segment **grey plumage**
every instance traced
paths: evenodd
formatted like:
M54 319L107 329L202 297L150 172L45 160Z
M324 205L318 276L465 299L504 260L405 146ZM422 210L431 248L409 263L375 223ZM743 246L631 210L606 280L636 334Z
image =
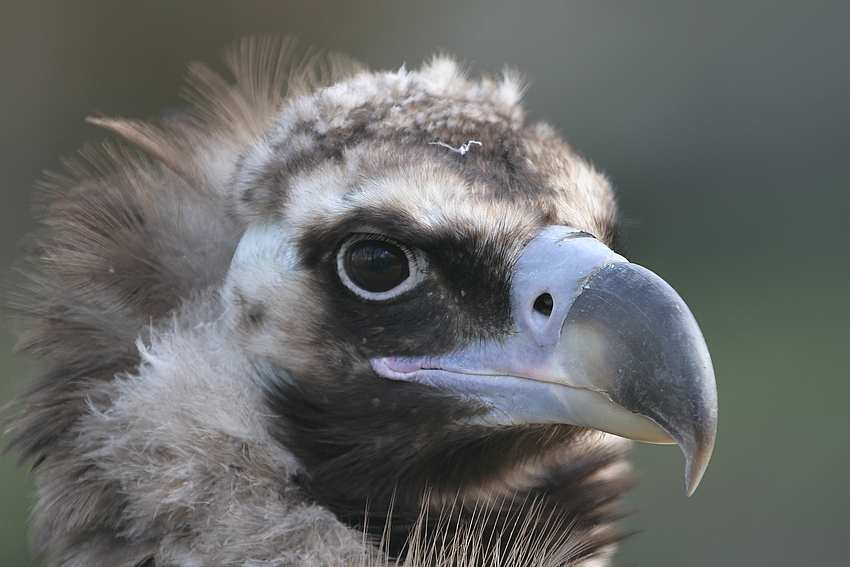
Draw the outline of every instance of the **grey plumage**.
M142 122L101 118L91 120L121 137L69 163L67 175L47 179L41 231L28 240L10 301L21 338L18 348L42 361L41 374L22 396L10 447L39 471L33 549L48 554L50 565L374 565L399 558L411 565L605 565L616 544L616 498L629 484L622 439L574 424L541 421L492 425L485 404L425 384L392 379L393 357L440 356L471 344L504 344L514 333L512 273L530 240L546 226L572 227L616 249L619 217L609 183L565 144L548 125L527 123L518 102L523 86L514 74L470 81L451 59L438 57L417 71L373 73L346 59L316 55L294 60L290 44L247 39L225 55L236 82L230 84L202 65L192 66L185 95L193 106ZM697 463L696 484L712 447L715 412L710 399L703 404L709 417L690 434L676 424L664 427ZM404 285L362 284L350 251L402 263ZM547 318L553 308L536 306Z

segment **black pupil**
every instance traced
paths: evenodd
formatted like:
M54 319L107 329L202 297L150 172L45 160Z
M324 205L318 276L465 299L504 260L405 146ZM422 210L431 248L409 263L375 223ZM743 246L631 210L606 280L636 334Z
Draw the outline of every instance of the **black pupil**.
M354 284L366 291L376 293L388 291L403 283L409 276L409 269L407 256L399 247L391 243L382 241L364 240L351 245L346 253L344 267L348 276Z

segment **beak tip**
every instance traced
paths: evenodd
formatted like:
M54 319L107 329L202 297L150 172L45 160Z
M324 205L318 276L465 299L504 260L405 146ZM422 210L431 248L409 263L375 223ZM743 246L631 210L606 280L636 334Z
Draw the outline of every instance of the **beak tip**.
M687 498L693 495L701 480L702 476L702 472L697 475L691 475L689 470L685 476L685 494Z
M694 493L701 481L710 460L713 451L714 441L713 434L707 441L698 446L690 448L682 445L682 449L686 456L685 476L685 493L688 498Z

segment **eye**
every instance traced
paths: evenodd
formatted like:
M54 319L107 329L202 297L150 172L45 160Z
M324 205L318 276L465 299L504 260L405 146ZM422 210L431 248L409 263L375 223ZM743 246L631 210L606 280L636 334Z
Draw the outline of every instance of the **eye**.
M363 290L374 293L386 292L398 286L406 280L409 276L410 269L407 256L399 247L387 242L368 240L362 240L348 247L344 259L344 268L351 281Z
M343 245L338 256L338 270L341 279L351 290L364 298L378 300L394 297L412 288L418 281L420 263L416 254L405 246L380 235L356 235Z

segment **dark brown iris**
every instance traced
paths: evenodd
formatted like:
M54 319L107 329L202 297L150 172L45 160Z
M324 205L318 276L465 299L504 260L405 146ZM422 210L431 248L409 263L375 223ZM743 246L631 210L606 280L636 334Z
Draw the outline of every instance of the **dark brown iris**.
M400 247L392 243L379 240L362 240L351 245L346 252L344 258L344 269L351 281L360 288L368 292L377 293L389 291L403 283L410 275L408 257Z

